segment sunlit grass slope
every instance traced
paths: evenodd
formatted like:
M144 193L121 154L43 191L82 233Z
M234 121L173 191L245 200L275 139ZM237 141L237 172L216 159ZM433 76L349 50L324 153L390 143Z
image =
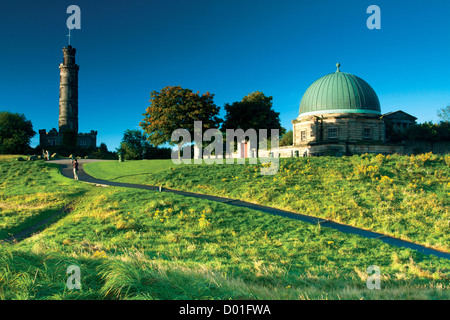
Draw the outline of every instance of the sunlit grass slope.
M8 219L3 215L5 208L0 210L3 225L15 224L16 231L25 226L13 218L29 197L41 194L32 205L48 208L54 202L45 200L44 194L59 201L58 208L65 206L70 209L59 220L41 232L16 244L0 243L0 299L449 299L450 261L390 246L381 242L344 234L325 228L224 204L170 194L133 189L96 187L59 176L57 168L38 162L0 162L2 173L0 194L2 203L9 202ZM71 265L78 265L81 271L81 290L70 290L66 287L67 269ZM366 285L369 265L378 265L381 270L381 290L369 290Z
M64 178L60 175L56 165L48 165L41 161L29 161L23 162L2 160L0 163L0 239L4 239L11 235L31 226L44 219L50 217L63 210L75 199L80 196L87 190L85 185L75 184L72 180Z
M449 211L450 179L450 156L441 156L426 154L408 157L396 155L389 156L367 155L340 158L330 157L280 159L280 167L278 173L272 176L264 176L260 174L261 165L225 165L191 165L177 166L169 160L165 162L139 161L120 163L94 163L86 166L87 172L98 178L162 186L201 193L226 196L328 219L379 232L419 243L450 252L450 215Z

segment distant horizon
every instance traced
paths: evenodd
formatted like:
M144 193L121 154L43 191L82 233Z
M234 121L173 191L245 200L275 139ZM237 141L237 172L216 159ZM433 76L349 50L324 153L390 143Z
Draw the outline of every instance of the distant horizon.
M0 54L0 110L24 114L37 133L30 145L35 148L39 143L38 130L58 128L59 65L62 61L62 48L68 45L67 7L73 3L81 7L81 30L71 30L71 46L77 49L76 62L79 66L79 133L98 131L97 146L104 142L110 151L116 151L126 129L137 129L149 104L150 92L169 86L181 86L200 93L211 92L224 117L224 104L238 101L251 92L260 91L273 98L273 109L280 114L281 124L287 131L292 129L291 121L297 117L302 96L311 84L321 77L336 71L336 63L340 63L342 72L351 73L365 80L377 92L383 114L400 110L417 117L417 123L438 122L437 111L450 104L450 62L450 27L446 24L450 3L444 0L427 1L366 1L350 0L338 2L321 0L311 3L304 1L208 1L204 0L151 2L142 0L98 2L94 3L84 0L74 2L40 3L26 0L0 5L0 36L4 45ZM366 8L375 3L381 8L381 30L368 30Z

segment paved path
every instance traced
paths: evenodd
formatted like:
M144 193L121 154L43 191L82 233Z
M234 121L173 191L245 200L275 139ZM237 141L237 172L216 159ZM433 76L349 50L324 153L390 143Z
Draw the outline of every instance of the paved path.
M100 186L113 186L134 188L173 193L187 197L191 197L229 204L234 206L243 207L297 220L312 224L319 224L322 226L334 229L344 233L353 234L366 238L373 239L378 239L390 245L412 249L427 255L434 255L441 258L450 259L450 253L444 252L430 248L414 243L371 231L339 223L325 219L305 215L293 212L287 211L234 199L177 190L146 185L117 182L109 181L95 178L87 174L82 167L83 163L95 162L103 160L81 159L79 162L79 168L78 172L79 180ZM61 173L65 176L73 179L73 171L70 160L54 160L49 162L60 164L62 168Z
M0 240L0 244L3 241L9 243L16 243L24 239L29 237L43 229L47 227L57 219L60 219L62 215L68 211L68 207L65 207L53 214L49 217L40 221L34 225L23 230L5 239Z

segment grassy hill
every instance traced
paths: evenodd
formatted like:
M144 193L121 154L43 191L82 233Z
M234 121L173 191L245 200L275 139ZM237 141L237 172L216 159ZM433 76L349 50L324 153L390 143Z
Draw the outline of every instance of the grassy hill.
M174 165L171 160L96 163L85 166L85 171L98 178L119 181L163 186L176 189L223 196L275 207L331 220L382 233L418 243L441 250L450 251L450 215L449 211L450 197L450 156L437 156L430 153L416 156L380 155L368 155L338 158L328 157L281 159L278 173L272 176L264 176L260 174L261 164L255 165Z
M172 194L112 187L97 187L61 177L57 168L42 161L25 162L3 159L0 163L0 239L26 229L44 218L52 217L52 224L45 227L41 232L14 244L0 243L0 299L449 299L450 261L387 245L381 242L343 234L333 230L259 212L204 200L188 198ZM379 173L359 178L355 168L348 165L358 159L354 158L334 159L318 158L314 159L290 159L283 163L278 175L267 177L259 175L257 166L242 165L216 166L176 166L167 161L149 161L98 163L86 165L89 172L104 178L151 183L162 182L169 186L246 198L251 194L254 201L266 197L265 204L296 204L300 200L299 193L312 193L308 205L318 202L309 212L329 201L336 206L345 206L344 197L339 203L329 191L348 192L354 185L356 201L361 201L359 194L373 194L362 188L375 188L389 171L382 163L378 167ZM427 161L418 160L418 170L411 172L403 164L397 169L400 174L416 176L420 168L433 169L430 180L407 182L417 184L413 189L404 182L403 188L411 188L412 199L418 201L423 192L435 192L428 205L435 204L437 212L430 216L439 228L438 213L448 214L440 179L449 179L444 160L431 155ZM427 233L425 223L418 232L420 237L436 246L448 246L445 234L432 226ZM76 264L81 270L81 290L70 290L66 288L67 268ZM369 265L378 265L381 270L381 290L369 290L366 285ZM363 157L359 160L368 166L375 161L390 163L392 159ZM315 181L310 187L297 182L298 177ZM377 212L377 203L373 200L364 204ZM396 196L398 191L393 182L389 188ZM319 169L320 164L331 167L328 171ZM384 186L374 197L384 196ZM343 179L349 172L355 181ZM399 158L398 162L409 163L411 159ZM320 194L322 198L312 199Z

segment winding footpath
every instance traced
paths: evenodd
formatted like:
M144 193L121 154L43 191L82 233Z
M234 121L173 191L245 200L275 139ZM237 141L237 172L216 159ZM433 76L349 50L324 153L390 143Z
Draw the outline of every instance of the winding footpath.
M386 243L394 246L412 249L427 255L433 255L442 258L450 259L450 253L445 252L423 246L418 244L379 233L343 224L338 223L334 221L319 218L256 204L234 199L177 190L147 185L136 184L117 182L99 179L93 177L87 174L83 169L83 163L102 161L109 161L107 160L81 159L79 162L78 176L80 181L86 182L98 186L111 186L133 188L143 189L147 190L172 193L184 196L208 200L245 208L256 210L270 214L298 220L312 224L318 224L325 227L337 230L344 233L357 235L369 239L377 239ZM70 160L53 160L49 163L58 163L61 167L61 172L63 176L73 179L73 171Z

